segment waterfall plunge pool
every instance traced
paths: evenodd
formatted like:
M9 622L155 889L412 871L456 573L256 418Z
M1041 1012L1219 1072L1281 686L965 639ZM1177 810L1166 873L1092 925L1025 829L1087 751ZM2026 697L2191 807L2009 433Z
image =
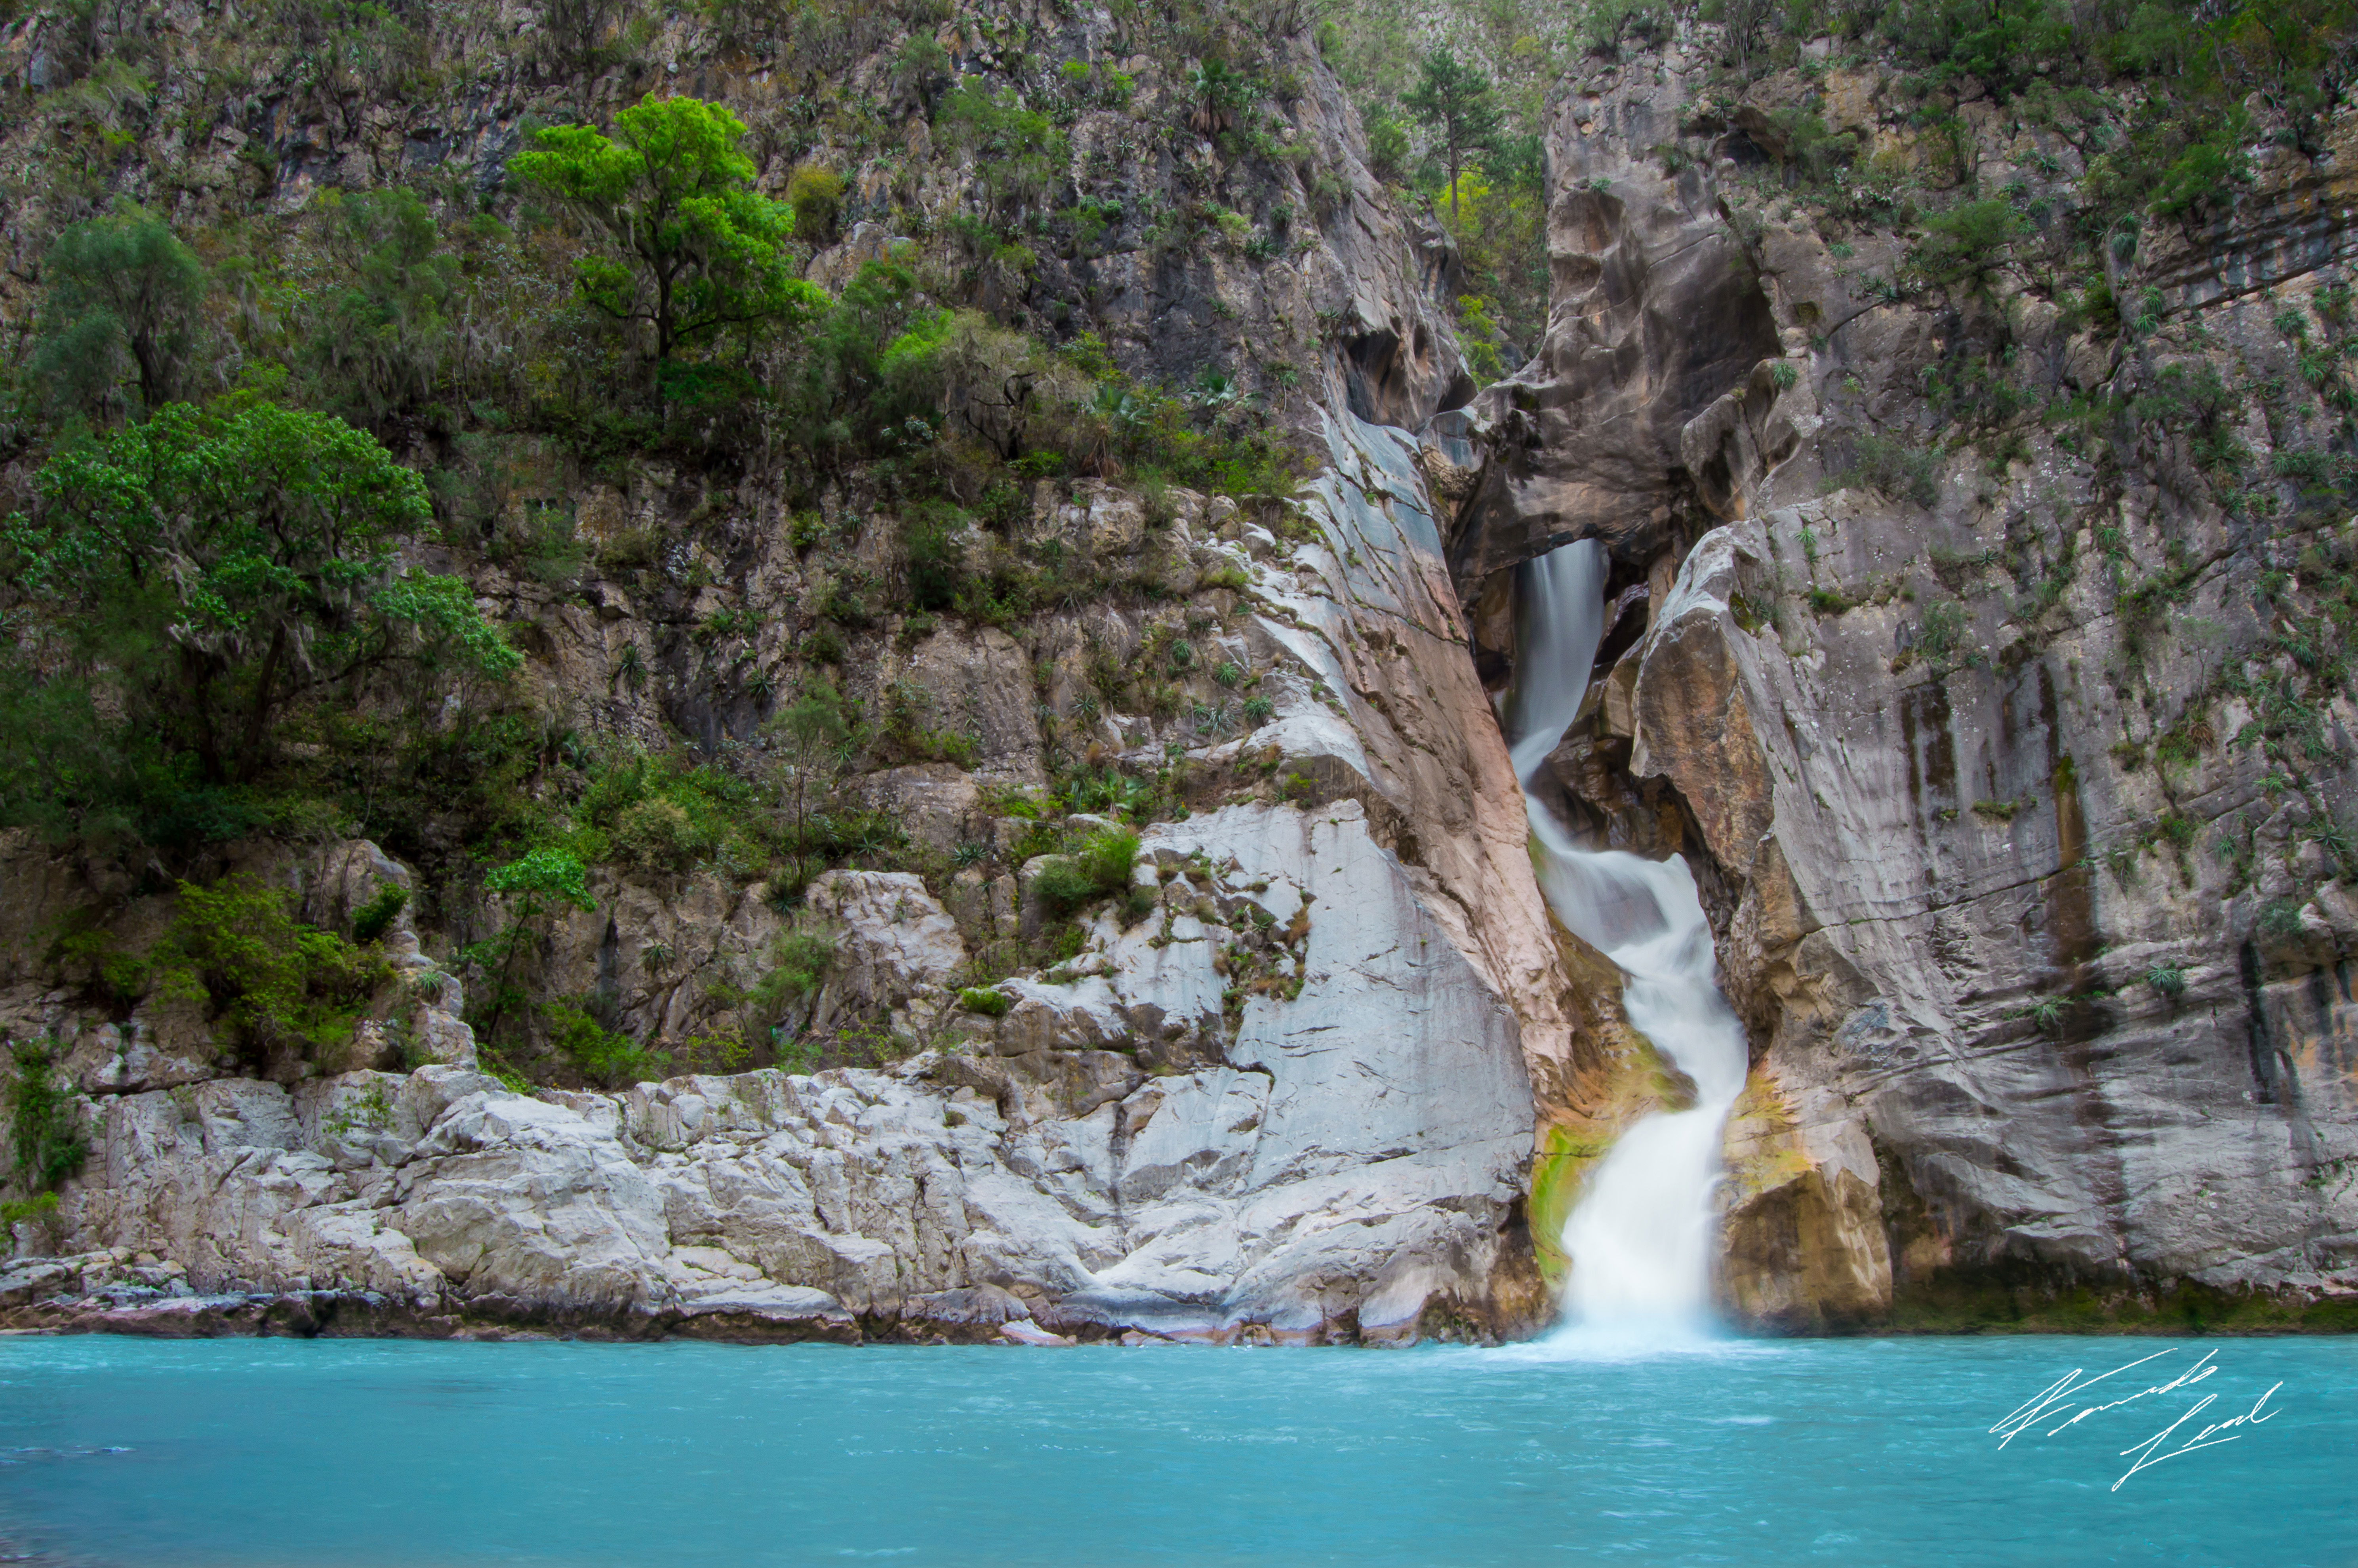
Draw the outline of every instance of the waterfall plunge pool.
M2350 1477L2358 1449L2358 1340L2061 1338L1728 1341L1621 1360L1552 1345L1399 1352L1087 1347L1065 1350L294 1340L167 1342L93 1337L0 1340L0 1560L93 1565L379 1568L835 1563L872 1558L916 1565L1349 1564L1363 1568L1589 1563L1662 1564L2347 1564L2358 1560ZM2219 1397L2171 1442L2238 1413L2275 1383L2270 1420L2113 1484L2136 1458L2121 1456L2210 1393ZM1990 1428L2076 1367L2091 1376L2160 1352L2002 1446ZM2079 1409L2196 1369L2208 1350L2215 1374L2043 1435Z

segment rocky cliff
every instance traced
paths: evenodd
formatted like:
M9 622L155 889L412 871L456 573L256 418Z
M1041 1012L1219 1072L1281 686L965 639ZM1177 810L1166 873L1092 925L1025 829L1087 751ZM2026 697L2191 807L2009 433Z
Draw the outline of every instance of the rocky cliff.
M223 408L327 373L270 334L308 309L342 202L400 181L434 194L477 334L372 427L434 482L435 517L404 558L458 577L523 660L497 692L362 690L281 745L254 830L132 845L14 828L0 873L0 1017L19 1046L9 1323L147 1330L1036 1339L1118 1336L1369 1343L1530 1334L1551 1319L1563 1217L1619 1128L1681 1092L1618 1013L1618 976L1545 911L1495 706L1515 674L1521 564L1585 537L1610 552L1606 632L1587 703L1534 787L1588 841L1692 862L1754 1059L1728 1134L1719 1291L1731 1316L1767 1329L2342 1323L2358 1225L2347 966L2358 938L2344 639L2358 604L2349 460L2348 114L2255 106L2246 182L2074 239L2074 202L2115 178L2125 108L1908 63L1856 29L1774 41L1665 16L1579 34L1548 99L1542 189L1550 314L1527 363L1483 389L1466 368L1476 223L1383 158L1301 20L981 5L780 16L730 5L569 32L566 7L465 6L307 42L209 6L9 27L16 164L113 147L119 160L13 204L8 319L32 331L43 247L61 224L133 197L199 236L234 338L192 382ZM506 178L531 132L661 90L733 106L765 191L797 191L795 263L838 314L965 320L995 377L856 442L789 427L805 341L706 361L756 392L724 415L626 414L642 362L546 281L583 242ZM345 967L332 1017L263 1030L264 964L195 928L210 907ZM27 422L10 436L14 494L70 433ZM34 1195L22 1107L69 1171ZM1074 376L1062 447L1021 437ZM525 892L528 849L581 873Z
M924 1049L891 1068L683 1076L611 1096L574 1089L525 1095L479 1072L457 979L414 957L426 980L405 1037L449 1064L262 1081L221 1074L209 1035L144 1009L120 1026L75 1012L70 993L16 992L14 1006L70 1042L64 1065L86 1093L91 1159L51 1217L20 1227L45 1259L17 1265L5 1287L20 1321L194 1333L263 1326L449 1333L522 1327L784 1338L1076 1334L1388 1343L1439 1333L1495 1338L1544 1322L1547 1303L1521 1215L1533 1073L1561 1074L1572 1038L1552 1000L1563 985L1523 849L1520 797L1464 650L1412 438L1342 416L1332 428L1334 467L1304 503L1319 532L1281 556L1259 528L1200 548L1239 579L1240 612L1206 652L1259 672L1267 720L1192 753L1205 804L1140 836L1132 903L1097 913L1068 958L973 992L968 949L1041 915L1012 876L953 878L950 910L911 872L828 871L805 900L837 935L832 976L811 1010L888 1018ZM776 919L760 901L651 901L617 886L554 941L557 963L593 963L600 943L757 941ZM405 871L365 848L282 871L331 915ZM977 810L969 777L945 768L902 807L922 832L930 811ZM13 875L38 885L46 857L26 850ZM27 906L18 930L28 950L47 912Z
M2358 1112L2349 1042L2351 697L2343 665L2353 527L2347 503L2314 481L2348 437L2323 341L2339 343L2348 285L2349 117L2312 157L2267 141L2251 186L2198 224L2153 219L2113 244L2114 279L2076 297L2029 261L2034 228L1973 273L1935 271L1919 237L1854 200L1874 174L2052 214L2104 146L1967 81L1931 104L1879 61L1809 59L1733 90L1689 39L1575 81L1551 130L1555 317L1538 359L1480 400L1489 444L1479 483L1456 515L1449 555L1497 669L1511 658L1510 566L1573 537L1608 542L1617 611L1586 715L1550 762L1558 805L1606 844L1689 855L1714 906L1725 985L1753 1034L1755 1076L1731 1127L1721 1292L1740 1319L1773 1326L2261 1321L2338 1321L2358 1276ZM1812 189L1794 126L1847 139L1855 168ZM2137 322L2092 319L2082 301L2113 287L2144 304ZM1932 109L1952 114L1956 142L1933 153L1916 128Z

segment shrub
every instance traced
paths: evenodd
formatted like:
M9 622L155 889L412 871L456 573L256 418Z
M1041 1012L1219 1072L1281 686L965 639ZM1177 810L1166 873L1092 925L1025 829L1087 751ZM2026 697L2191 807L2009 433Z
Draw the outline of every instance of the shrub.
M407 904L410 896L408 891L397 884L387 883L354 913L352 919L353 942L363 945L378 940Z
M552 1046L589 1079L603 1088L621 1087L658 1076L669 1066L668 1054L647 1050L622 1033L607 1029L579 1003L560 1000L545 1004L542 1010Z
M205 888L181 881L174 924L157 957L157 967L168 992L207 1003L212 1017L224 1025L231 1044L251 1062L282 1051L331 1063L373 994L395 977L391 965L333 933L301 923L292 915L292 894L236 876Z
M1944 283L1981 279L2002 265L2023 224L2011 204L2003 199L1994 198L1964 204L1925 221L1925 236L1910 255L1911 265L1932 280Z
M963 988L958 994L961 1004L969 1011L992 1018L1003 1017L1010 1010L1012 1000L1003 992L992 987Z
M844 180L833 171L809 165L795 168L787 184L786 200L793 212L795 237L813 244L825 244L833 241L844 190Z
M1926 608L1919 625L1913 644L1916 651L1929 660L1943 659L1956 648L1966 625L1964 608L1957 600L1948 600L1935 602Z
M1130 830L1118 829L1097 833L1081 849L1078 858L1081 868L1098 891L1110 893L1129 887L1140 844L1139 834Z
M686 872L717 847L717 836L700 827L682 806L671 799L659 796L637 802L618 814L611 832L611 844L615 860L645 870L676 872Z
M512 895L514 900L509 926L499 935L469 946L467 957L488 968L497 960L489 1013L481 1033L488 1040L494 1034L501 1018L514 997L510 979L525 933L532 924L561 903L584 911L593 907L586 887L586 869L573 853L563 849L543 847L492 871L484 880L484 892L493 895Z
M2301 929L2300 913L2304 903L2300 899L2288 897L2273 901L2263 909L2258 924L2262 932L2273 937L2288 938L2299 935Z
M905 514L902 524L902 541L907 565L910 602L919 611L942 611L956 609L964 579L963 561L957 537L967 525L966 516L954 508L934 503L919 503Z
M1854 444L1855 465L1843 477L1844 481L1866 484L1896 500L1906 500L1928 510L1940 501L1937 479L1938 450L1872 435L1860 435Z
M783 1014L791 1005L820 989L836 951L835 938L822 931L799 931L784 935L773 944L770 956L773 967L748 993L748 1000L764 1017L774 1018Z
M1075 856L1049 856L1035 875L1033 886L1044 908L1053 916L1061 917L1075 912L1096 897L1100 891L1096 881Z
M38 1040L9 1043L16 1075L8 1091L12 1172L18 1183L34 1195L49 1194L80 1171L86 1155L85 1143L71 1116L71 1090L60 1085L53 1065L52 1045Z
M2149 968L2145 978L2147 982L2153 989L2171 1001L2177 1000L2185 992L2187 982L2183 970L2173 963L2158 962Z

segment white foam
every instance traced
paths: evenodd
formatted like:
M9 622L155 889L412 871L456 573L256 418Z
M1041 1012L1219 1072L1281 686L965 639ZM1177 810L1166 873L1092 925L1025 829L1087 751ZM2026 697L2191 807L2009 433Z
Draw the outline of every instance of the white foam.
M1546 1343L1563 1351L1617 1359L1629 1353L1659 1354L1706 1342L1712 1331L1709 1277L1721 1130L1746 1077L1748 1054L1743 1029L1715 986L1715 957L1693 877L1682 859L1651 861L1621 851L1582 851L1528 784L1578 713L1601 633L1604 552L1585 540L1528 564L1521 579L1524 615L1514 692L1508 706L1514 764L1523 781L1542 892L1560 921L1608 956L1626 975L1622 1004L1631 1024L1695 1085L1692 1108L1658 1111L1628 1130L1593 1170L1561 1238L1572 1268L1565 1298L1566 1329Z

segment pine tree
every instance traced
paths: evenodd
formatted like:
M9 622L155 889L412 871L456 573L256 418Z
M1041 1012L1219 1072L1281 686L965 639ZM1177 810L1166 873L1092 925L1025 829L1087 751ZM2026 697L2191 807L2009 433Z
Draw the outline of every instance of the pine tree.
M1492 86L1486 74L1457 60L1453 52L1444 47L1425 57L1420 84L1403 98L1404 105L1438 137L1449 174L1453 218L1457 212L1456 185L1462 169L1476 156L1492 146L1498 141L1502 119Z

